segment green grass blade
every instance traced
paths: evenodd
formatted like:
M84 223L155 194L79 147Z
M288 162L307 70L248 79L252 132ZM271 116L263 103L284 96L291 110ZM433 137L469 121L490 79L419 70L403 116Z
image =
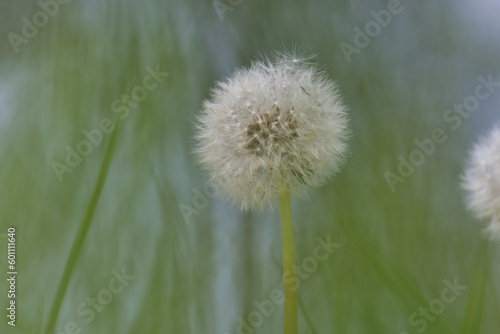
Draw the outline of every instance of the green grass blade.
M471 280L470 288L468 292L468 297L464 315L462 328L460 334L471 334L480 333L481 322L483 314L484 302L486 289L486 285L490 270L492 253L492 247L489 240L483 240L481 246L480 253L480 257Z
M65 267L50 313L45 333L50 334L54 332L60 311L69 282L79 255L89 230L98 202L106 181L109 169L115 150L121 126L121 121L117 120L114 128L111 134L106 150L105 154L93 192L84 216L80 224L70 251ZM129 98L133 84L128 93ZM126 102L128 106L129 99Z

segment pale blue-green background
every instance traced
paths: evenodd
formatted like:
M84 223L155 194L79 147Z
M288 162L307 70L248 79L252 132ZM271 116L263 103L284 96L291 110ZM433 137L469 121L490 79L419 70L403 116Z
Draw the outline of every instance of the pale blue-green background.
M64 162L67 144L74 148L84 137L81 131L96 128L103 117L114 117L110 104L125 93L129 84L145 77L147 66L158 66L170 74L124 122L109 172L86 240L77 260L60 315L58 329L62 332L66 323L75 321L83 333L237 333L238 316L246 319L255 308L252 302L268 299L272 290L280 288L281 243L278 211L242 215L237 208L215 198L187 225L178 209L179 204L192 205L195 189L204 190L204 177L191 154L194 117L215 82L271 50L307 44L324 71L339 84L349 108L353 133L350 158L340 174L306 201L294 202L297 260L301 262L314 254L316 238L329 236L341 246L306 279L300 287L300 333L418 333L408 322L410 315L440 296L445 280L455 280L469 287L428 326L425 333L498 333L500 329L500 272L498 247L493 249L491 261L481 260L481 226L464 207L460 179L472 143L500 121L500 93L495 91L455 132L441 119L446 110L474 92L480 75L500 80L499 5L492 1L402 1L402 11L348 63L339 46L341 42L353 44L354 29L374 20L369 11L387 9L386 1L285 1L243 0L220 19L211 1L75 1L60 6L59 11L16 55L7 37L8 32L21 33L22 17L31 18L40 8L37 2L0 1L0 234L13 224L18 230L18 316L16 329L6 326L6 281L0 279L1 333L42 333L70 249L93 192L110 135L60 183L51 166L52 161ZM407 158L416 147L413 140L428 138L435 128L444 128L450 137L393 193L384 179L384 171L397 171L399 154ZM87 324L77 312L78 305L108 286L113 270L124 268L136 278ZM253 333L281 333L282 312L280 307ZM6 254L6 242L1 240L1 254ZM6 255L1 255L1 268L6 268Z

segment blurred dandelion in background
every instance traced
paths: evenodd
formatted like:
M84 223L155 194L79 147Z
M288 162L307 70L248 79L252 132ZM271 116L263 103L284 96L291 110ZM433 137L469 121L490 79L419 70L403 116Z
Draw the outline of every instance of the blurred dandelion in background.
M480 219L487 222L488 226L486 230L492 238L496 238L500 237L500 127L496 127L487 137L482 139L474 148L471 154L468 166L464 176L464 188L468 191L467 200L467 205L475 214Z

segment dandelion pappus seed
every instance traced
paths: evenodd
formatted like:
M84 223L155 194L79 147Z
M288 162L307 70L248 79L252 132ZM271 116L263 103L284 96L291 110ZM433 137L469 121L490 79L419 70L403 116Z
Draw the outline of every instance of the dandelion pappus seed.
M259 209L277 199L277 189L285 185L293 196L306 196L309 190L318 187L339 170L347 150L348 124L346 109L342 103L335 84L324 75L317 71L315 66L298 57L285 54L281 54L270 60L254 62L250 68L238 70L226 81L217 85L213 92L211 101L206 102L198 119L199 129L197 136L198 143L196 151L198 159L213 181L220 185L220 195L237 203L244 209ZM226 138L210 145L216 132L219 138ZM224 126L238 121L239 126L230 128ZM314 91L314 100L310 95Z
M500 154L500 127L496 127L488 137L482 139L482 141L476 145L471 153L467 168L463 178L464 179L463 186L467 193L466 201L469 209L473 211L478 218L487 222L488 226L486 230L489 235L493 238L500 238L500 161L497 159Z

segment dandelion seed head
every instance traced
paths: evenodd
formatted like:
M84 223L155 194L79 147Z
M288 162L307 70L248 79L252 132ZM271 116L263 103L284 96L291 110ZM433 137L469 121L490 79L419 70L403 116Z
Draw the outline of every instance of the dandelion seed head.
M496 127L487 138L483 138L474 148L471 154L467 169L464 176L463 186L467 193L467 206L475 213L476 217L489 223L486 232L494 239L500 238L500 127Z
M307 195L308 191L322 185L329 177L338 172L347 151L348 123L347 115L336 85L306 60L290 54L280 54L271 59L254 62L250 68L237 70L231 77L217 84L210 99L205 101L200 115L197 120L197 144L196 153L200 163L210 173L211 181L218 184L222 196L240 205L242 209L260 209L277 199L279 189L284 186L294 195L301 197Z

